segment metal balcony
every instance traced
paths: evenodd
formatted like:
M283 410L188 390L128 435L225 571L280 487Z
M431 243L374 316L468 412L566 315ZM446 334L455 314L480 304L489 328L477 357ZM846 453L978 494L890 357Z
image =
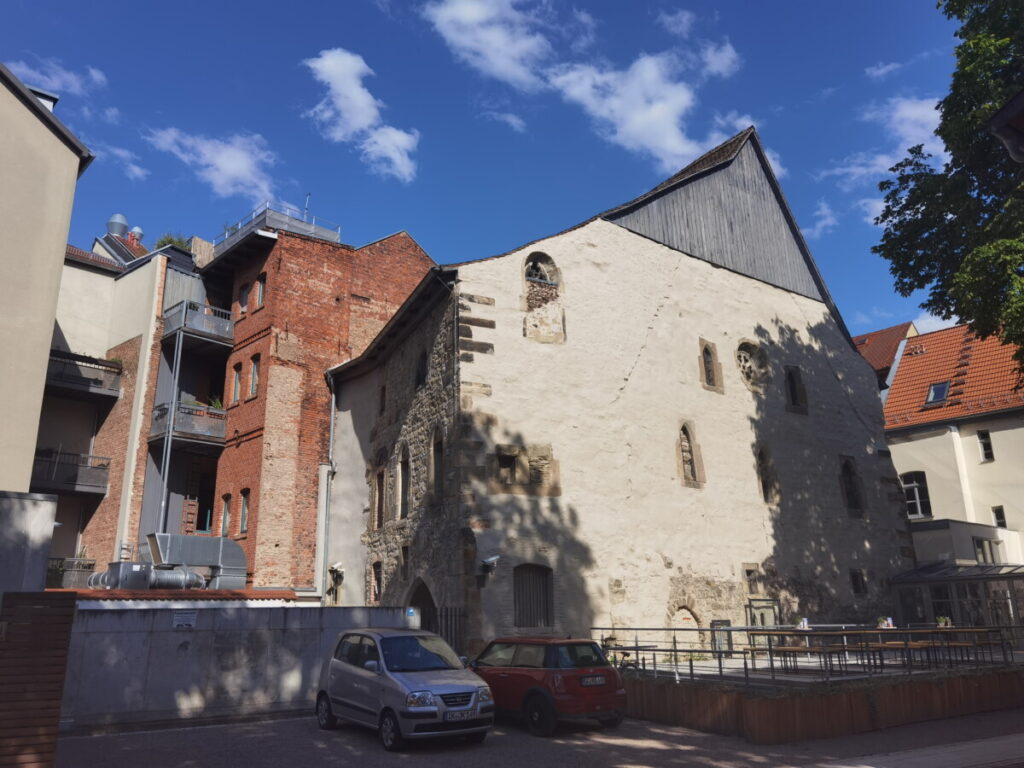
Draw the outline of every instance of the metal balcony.
M192 441L197 441L219 445L223 445L226 433L226 412L209 406L178 403L163 403L154 407L150 436L150 440L162 437L167 433L172 412L174 416L172 437Z
M34 461L31 482L34 491L52 491L60 493L78 493L103 495L107 492L111 459L97 456L68 453L45 449L37 451Z
M116 400L120 396L121 386L121 367L119 363L53 350L50 355L46 377L46 386L51 389L60 390L70 394L93 396L104 399L109 398Z
M233 324L230 311L192 301L183 301L172 306L164 312L164 333L165 337L179 330L183 330L228 344L233 344Z
M237 222L227 227L224 232L213 240L215 259L251 233L258 230L267 229L288 231L339 244L341 240L340 226L334 223L287 205L268 201L261 204Z

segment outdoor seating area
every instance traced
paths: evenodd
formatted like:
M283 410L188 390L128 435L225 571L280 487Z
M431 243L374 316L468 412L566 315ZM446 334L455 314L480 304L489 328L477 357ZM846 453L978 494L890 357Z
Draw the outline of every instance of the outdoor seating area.
M833 680L922 673L943 669L976 668L1024 663L1024 626L938 627L886 627L810 625L803 627L629 628L592 628L592 638L600 642L612 663L625 673L690 680L707 679L727 680L748 685L801 685Z

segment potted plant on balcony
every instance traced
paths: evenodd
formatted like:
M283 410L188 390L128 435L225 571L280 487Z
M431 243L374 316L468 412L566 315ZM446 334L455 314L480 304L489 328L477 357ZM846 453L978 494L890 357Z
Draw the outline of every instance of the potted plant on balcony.
M75 589L83 589L87 587L88 578L95 570L96 560L88 558L85 546L79 548L74 558L65 558L63 562L63 570L61 584L64 588Z

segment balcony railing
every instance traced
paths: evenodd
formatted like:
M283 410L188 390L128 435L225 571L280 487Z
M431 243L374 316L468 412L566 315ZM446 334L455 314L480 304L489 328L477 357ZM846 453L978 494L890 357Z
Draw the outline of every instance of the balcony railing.
M267 201L261 204L237 222L226 227L222 233L213 239L215 257L219 256L248 234L254 230L266 228L297 233L336 243L341 241L340 227L336 224L285 204Z
M39 450L34 460L31 482L33 487L50 490L105 494L108 486L110 462L109 458L47 450Z
M182 301L166 310L164 314L165 325L163 334L167 335L183 328L208 336L231 342L233 341L233 322L229 311L219 308L210 306L194 301Z
M212 442L223 442L226 434L226 411L207 406L179 403L173 404L163 403L154 407L150 437L154 438L163 435L167 432L172 411L174 409L173 435L176 436Z
M119 364L87 357L53 351L50 356L47 371L47 384L57 387L117 398L120 394L121 382L121 368Z

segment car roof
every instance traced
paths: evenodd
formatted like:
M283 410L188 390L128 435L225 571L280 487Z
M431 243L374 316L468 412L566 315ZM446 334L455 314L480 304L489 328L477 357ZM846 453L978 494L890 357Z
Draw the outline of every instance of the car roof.
M433 633L428 631L406 628L384 627L353 627L340 630L338 636L340 637L347 634L359 634L372 635L378 638L382 638L394 636L437 636Z
M589 638L583 638L539 636L515 636L511 637L502 637L496 638L491 642L514 643L521 643L553 645L558 644L585 644L594 643L595 641Z

